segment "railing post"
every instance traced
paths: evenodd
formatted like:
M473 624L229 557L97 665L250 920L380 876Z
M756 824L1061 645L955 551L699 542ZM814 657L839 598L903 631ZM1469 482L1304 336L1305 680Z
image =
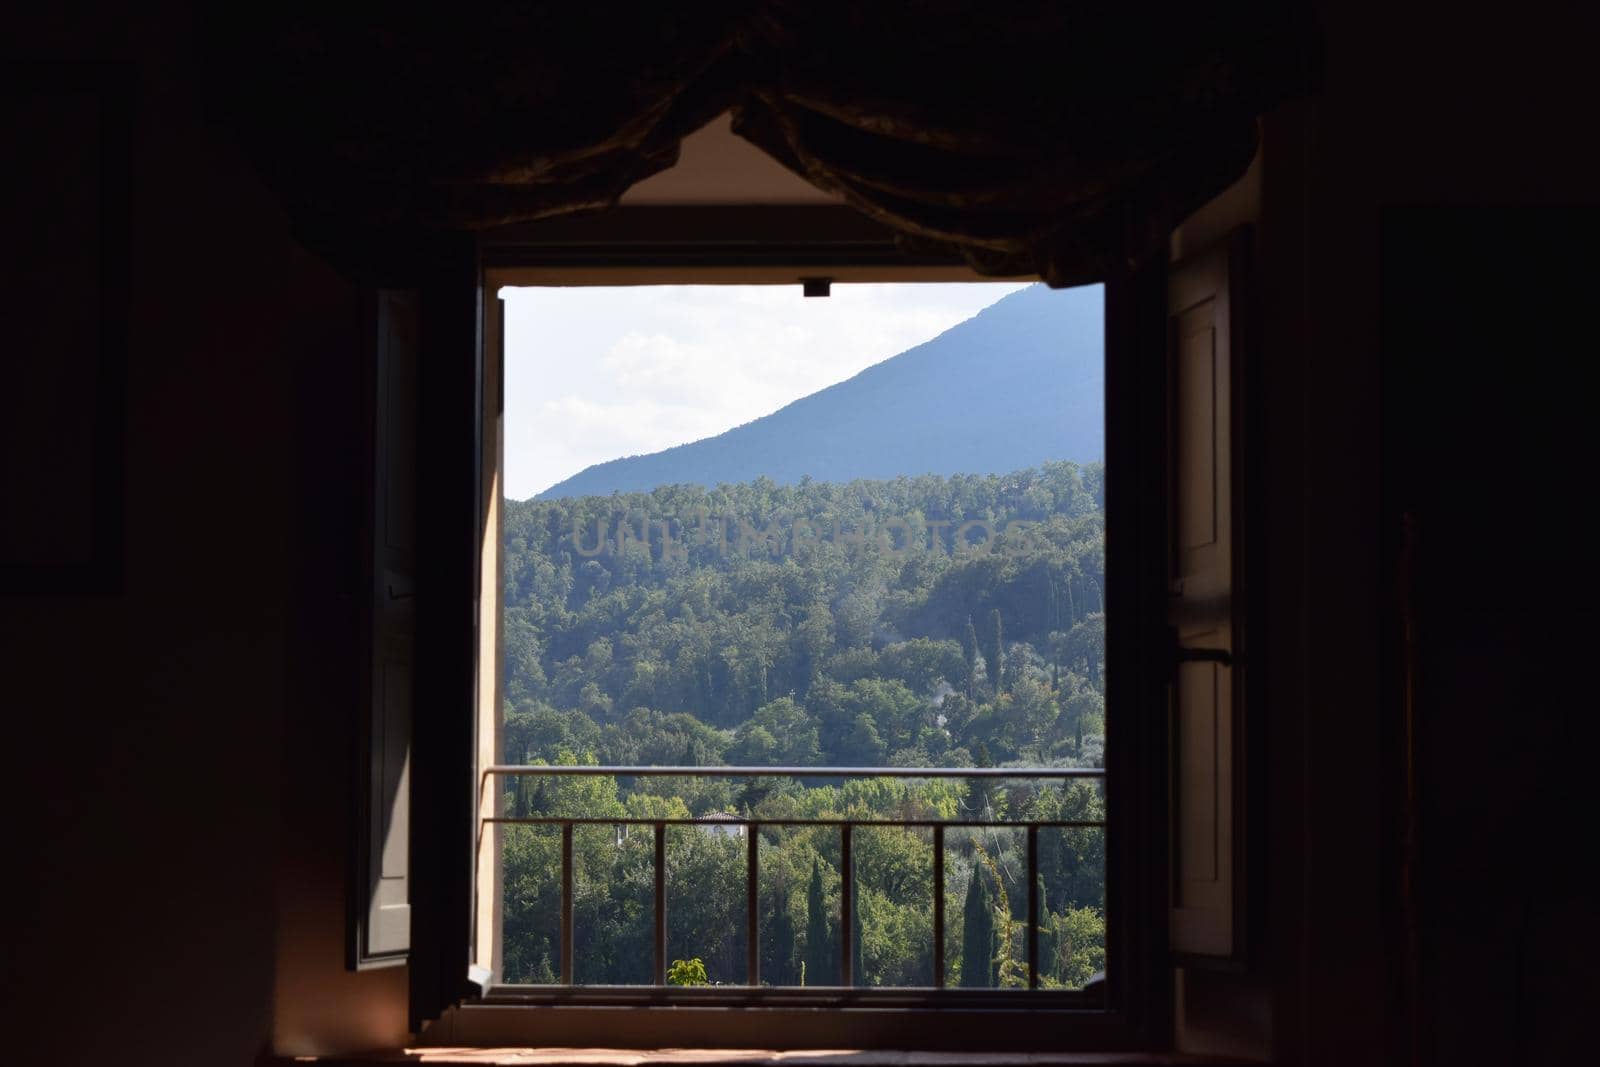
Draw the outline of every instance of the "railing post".
M760 941L758 895L759 879L759 823L752 822L747 825L747 898L746 902L747 938L747 984L753 987L760 986Z
M666 977L666 855L665 845L666 825L658 821L653 828L654 833L653 944L654 968L654 985L664 986Z
M1028 910L1027 942L1030 989L1038 989L1040 976L1039 939L1039 888L1038 837L1039 827L1037 823L1030 823L1027 828Z
M569 986L575 984L574 889L574 863L573 846L574 828L572 822L563 822L561 830L561 867L562 889L560 925L562 983Z
M934 825L933 830L933 924L934 986L942 989L946 985L945 970L945 914L944 825Z
M854 985L852 924L853 912L853 880L852 823L846 822L841 825L841 875L840 984L848 988Z

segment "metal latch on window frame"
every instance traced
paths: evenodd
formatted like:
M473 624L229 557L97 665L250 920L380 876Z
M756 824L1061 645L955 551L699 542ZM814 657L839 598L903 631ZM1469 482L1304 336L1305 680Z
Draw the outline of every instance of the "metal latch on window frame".
M1168 676L1175 674L1178 666L1187 662L1211 662L1230 667L1234 666L1234 658L1231 651L1217 648L1197 648L1182 646L1176 628L1169 626L1167 630L1168 640Z

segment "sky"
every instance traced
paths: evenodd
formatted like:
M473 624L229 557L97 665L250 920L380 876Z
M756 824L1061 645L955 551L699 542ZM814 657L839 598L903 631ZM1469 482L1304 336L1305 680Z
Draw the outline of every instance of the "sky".
M716 435L769 413L932 338L1025 285L976 283L834 284L828 298L804 298L798 285L579 287L532 287L501 290L505 303L505 493L511 499L526 499L597 462L655 451Z

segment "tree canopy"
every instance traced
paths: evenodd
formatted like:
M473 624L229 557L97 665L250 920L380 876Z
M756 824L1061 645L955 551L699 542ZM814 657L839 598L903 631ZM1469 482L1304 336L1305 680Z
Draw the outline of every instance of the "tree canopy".
M1103 467L1062 462L1006 474L777 485L765 479L713 489L673 485L642 493L505 503L503 762L699 766L1101 766L1105 735ZM728 813L752 818L1097 818L1104 805L1093 783L996 785L980 779L638 779L508 778L504 802L515 815L682 818ZM763 981L776 984L838 983L840 850L834 827L762 827L760 932ZM851 967L861 985L931 985L931 837L918 829L858 828ZM649 831L586 825L575 832L575 974L579 982L650 982L653 852ZM709 983L745 981L744 842L723 825L668 828L668 952L703 964ZM948 963L963 985L1008 983L1020 948L1003 935L1027 908L1019 832L952 830L946 837L947 946L963 946ZM1045 984L1080 985L1103 964L1103 835L1095 828L1041 830L1040 873L1048 904ZM509 982L555 982L559 974L559 833L545 826L505 827L505 972ZM968 945L995 944L977 969Z

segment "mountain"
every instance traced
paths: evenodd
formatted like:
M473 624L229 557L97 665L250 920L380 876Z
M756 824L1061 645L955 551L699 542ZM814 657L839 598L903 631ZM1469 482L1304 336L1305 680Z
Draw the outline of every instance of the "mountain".
M712 437L651 454L625 457L592 466L538 495L545 499L648 490L660 485L741 483L763 476L791 485L808 476L821 482L892 478L899 475L999 473L1034 466L1046 460L1094 461L1103 458L1104 342L1101 286L1053 291L1041 284L1013 293L936 337L758 419Z

